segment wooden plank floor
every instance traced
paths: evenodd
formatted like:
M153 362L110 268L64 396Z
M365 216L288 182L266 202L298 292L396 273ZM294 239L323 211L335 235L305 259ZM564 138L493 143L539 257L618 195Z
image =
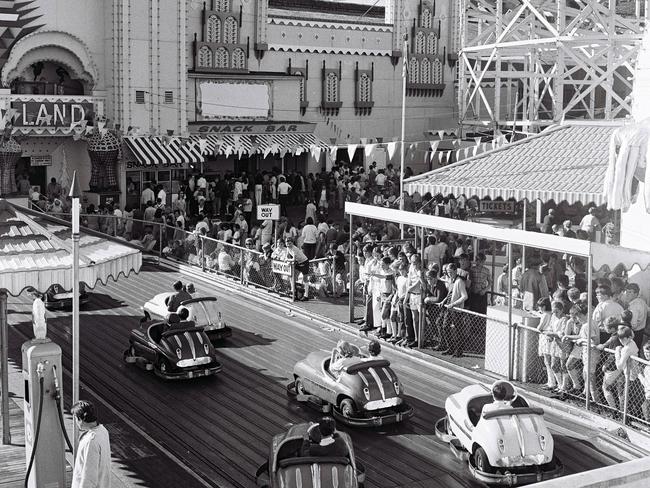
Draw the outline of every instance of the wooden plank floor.
M234 329L233 336L218 352L225 366L223 373L215 377L185 382L163 382L150 373L123 363L122 354L127 345L130 330L138 325L139 307L155 294L169 290L174 280L184 278L177 273L145 267L140 274L97 289L81 318L81 378L84 382L215 487L254 487L254 472L265 461L271 437L289 423L316 419L316 413L288 401L284 388L295 362L314 350L332 348L339 337L339 332L257 305L238 295L220 293L217 289L196 283L199 294L218 295L225 318ZM459 379L400 356L386 352L405 387L408 400L416 409L416 416L406 424L388 427L382 431L350 429L357 455L367 468L367 487L464 487L479 486L469 475L467 467L454 458L447 446L434 437L434 422L444 414L443 408L445 397L465 386ZM562 435L556 434L556 448L568 474L616 463L620 460L590 443L593 432L565 435L571 426L552 417ZM49 320L50 335L64 349L64 366L70 368L70 344L71 320L68 314L55 312ZM29 314L13 313L9 318L20 332L29 333ZM24 313L32 310L26 298L10 299L9 308ZM148 470L146 460L133 469Z

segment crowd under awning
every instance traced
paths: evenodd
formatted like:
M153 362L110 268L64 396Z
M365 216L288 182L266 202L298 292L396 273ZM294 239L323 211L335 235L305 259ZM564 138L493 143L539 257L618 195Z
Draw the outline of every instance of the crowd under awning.
M204 157L201 153L200 147L196 142L191 140L171 137L129 136L125 136L124 140L128 148L133 155L137 163L141 166L147 167L152 166L171 166L193 164L198 164L204 161Z
M609 159L610 136L621 124L614 122L575 122L552 127L539 134L442 168L405 180L404 187L409 194L417 192L422 195L429 193L433 196L438 194L495 199L535 200L547 201L603 205L606 199L602 189Z

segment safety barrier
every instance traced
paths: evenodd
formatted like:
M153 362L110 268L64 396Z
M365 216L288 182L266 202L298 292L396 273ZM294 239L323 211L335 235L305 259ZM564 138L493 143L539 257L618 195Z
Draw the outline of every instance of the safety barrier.
M638 357L632 357L623 368L616 368L616 351L579 340L582 324L567 322L559 338L539 330L535 320L522 319L522 298L513 293L511 308L506 294L488 292L488 305L501 307L502 314L484 314L465 309L450 308L423 295L419 307L390 306L390 313L385 323L388 334L397 335L411 345L436 354L449 353L442 357L463 367L468 364L450 356L454 354L472 357L471 365L505 378L546 388L562 387L560 394L565 400L592 411L615 418L628 425L641 429L650 429L650 362ZM243 285L267 290L271 293L292 299L342 297L350 293L349 301L328 299L328 307L350 307L350 321L365 320L374 325L374 316L381 315L381 297L369 293L356 256L340 255L311 260L307 274L297 272L295 263L277 251L263 253L252 248L226 242L158 222L152 222L105 215L82 215L83 224L110 235L126 239L151 254L166 257L239 282ZM405 242L422 243L424 236L416 233L415 237L390 243L396 246ZM492 252L492 277L496 276L495 256ZM518 251L512 246L511 252L525 255L524 250Z

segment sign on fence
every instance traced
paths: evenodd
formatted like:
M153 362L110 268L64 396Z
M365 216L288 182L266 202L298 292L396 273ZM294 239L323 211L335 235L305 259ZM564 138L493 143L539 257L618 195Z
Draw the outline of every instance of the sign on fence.
M292 275L291 268L291 263L283 261L276 260L272 260L272 270L273 272L281 275L290 276Z
M506 213L515 213L515 206L514 202L510 201L502 201L480 200L480 212Z
M270 204L268 205L261 205L257 207L257 220L279 220L280 216L280 206L276 204Z

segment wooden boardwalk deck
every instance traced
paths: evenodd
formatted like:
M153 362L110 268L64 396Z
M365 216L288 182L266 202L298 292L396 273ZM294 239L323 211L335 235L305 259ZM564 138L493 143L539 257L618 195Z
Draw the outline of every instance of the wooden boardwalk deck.
M81 380L203 478L209 485L222 488L254 486L254 472L265 460L271 438L289 423L317 419L316 413L290 402L284 388L295 362L314 350L331 349L341 333L261 306L233 293L225 294L212 287L196 283L199 295L218 295L226 321L234 328L233 335L218 352L224 364L224 372L216 377L184 382L163 382L150 373L124 363L121 356L127 345L130 330L138 325L139 307L155 294L169 290L174 280L185 278L177 273L146 266L140 274L97 289L81 318ZM416 408L416 415L409 423L380 430L350 429L358 457L368 469L366 487L449 488L479 486L468 474L467 466L456 460L447 447L435 437L433 424L442 415L445 397L466 385L458 377L391 353L386 352L405 387L408 400ZM595 432L573 433L573 426L558 418L551 418L556 434L556 450L570 473L617 463L621 459L591 443ZM164 483L165 466L129 449L120 454L136 478L146 479L145 473L157 472L161 482L156 488L176 485ZM50 336L64 349L64 366L69 368L71 321L69 314L55 313L49 320ZM20 333L29 333L29 304L27 298L10 299L10 321ZM13 331L11 354L19 354L19 344L24 339ZM20 363L19 355L11 358Z

